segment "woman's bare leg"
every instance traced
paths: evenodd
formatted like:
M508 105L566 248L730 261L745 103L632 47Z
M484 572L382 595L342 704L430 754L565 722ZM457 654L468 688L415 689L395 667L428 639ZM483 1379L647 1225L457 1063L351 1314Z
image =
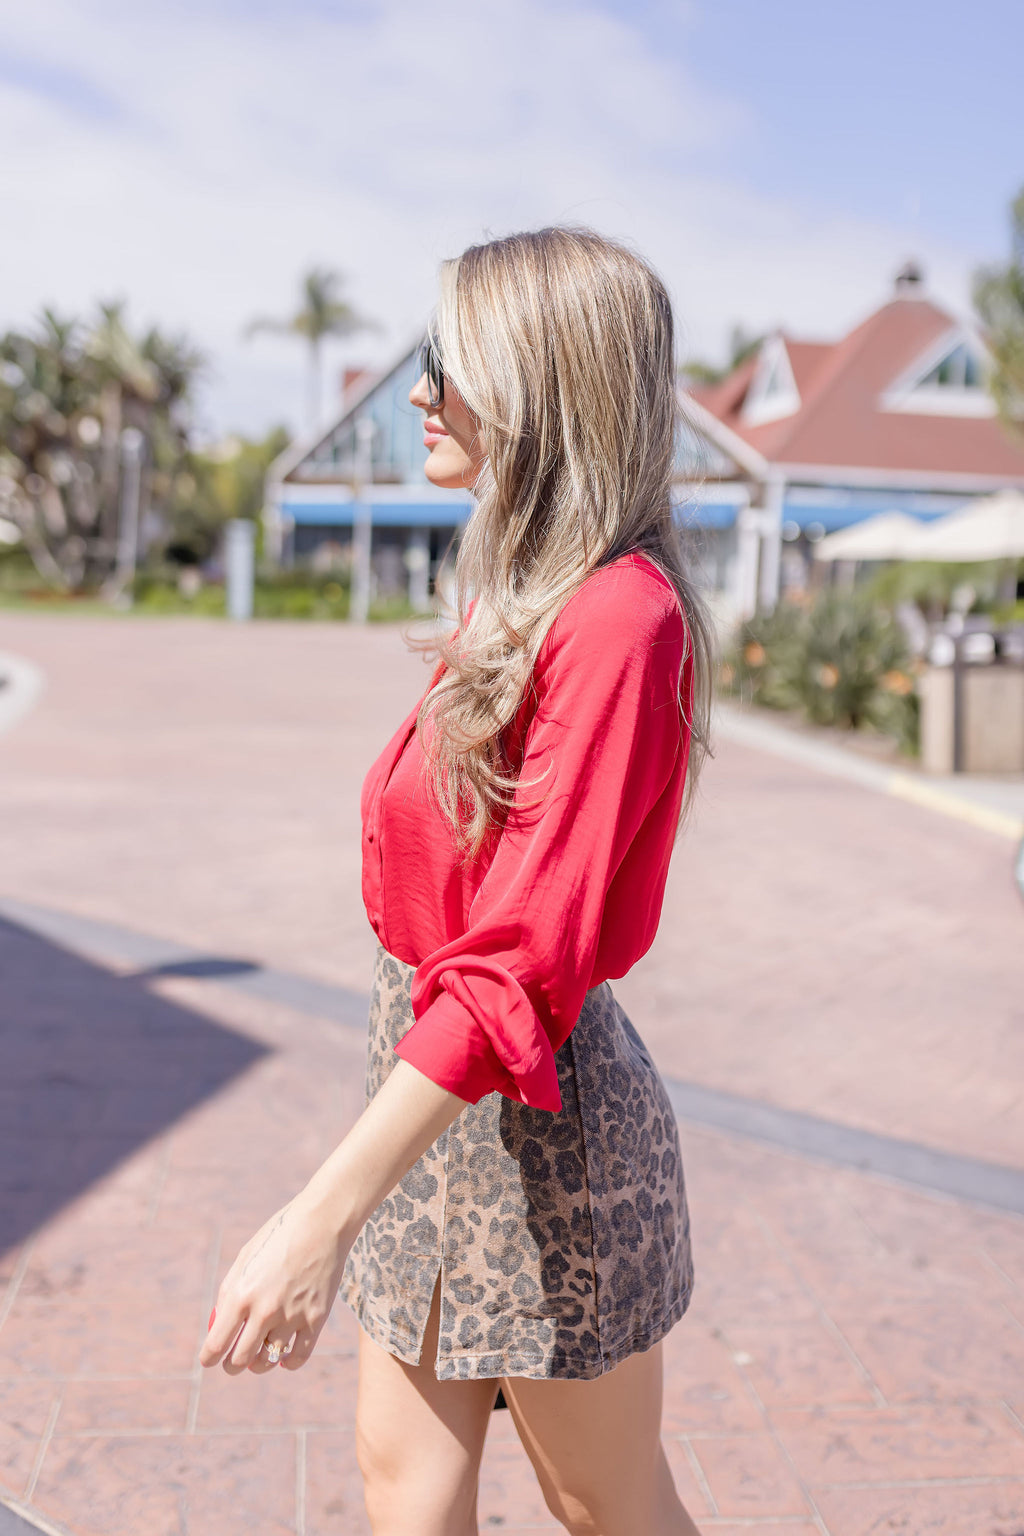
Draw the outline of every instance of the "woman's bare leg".
M498 1385L496 1380L437 1382L434 1372L440 1297L436 1286L419 1366L410 1366L396 1359L360 1332L359 1379L356 1428L358 1460L363 1476L367 1508L374 1536L477 1536L477 1496L480 1459Z
M503 1379L502 1388L521 1439L535 1469L549 1509L573 1536L700 1536L679 1499L660 1440L662 1401L662 1352L660 1344L643 1353L633 1355L607 1374L591 1381L532 1380L520 1377Z

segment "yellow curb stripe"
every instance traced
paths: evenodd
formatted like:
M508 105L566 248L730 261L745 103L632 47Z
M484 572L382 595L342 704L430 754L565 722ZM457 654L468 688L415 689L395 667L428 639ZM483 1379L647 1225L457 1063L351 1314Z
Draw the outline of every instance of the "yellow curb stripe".
M889 777L887 789L890 794L1013 840L1024 838L1024 820L1009 813L971 801L920 781L904 773L896 772Z

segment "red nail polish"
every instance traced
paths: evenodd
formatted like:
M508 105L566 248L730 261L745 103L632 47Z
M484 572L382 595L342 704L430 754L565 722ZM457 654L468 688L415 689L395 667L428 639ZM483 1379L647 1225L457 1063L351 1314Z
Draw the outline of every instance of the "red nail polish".
M208 1323L208 1331L212 1328L216 1315L216 1308L212 1308L214 1309L211 1311Z

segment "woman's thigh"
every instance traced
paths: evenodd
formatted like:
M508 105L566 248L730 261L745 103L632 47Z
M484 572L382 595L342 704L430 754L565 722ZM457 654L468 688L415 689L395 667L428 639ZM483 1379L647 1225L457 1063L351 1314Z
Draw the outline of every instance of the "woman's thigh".
M660 1344L630 1357L606 1375L589 1381L535 1380L517 1377L503 1379L502 1388L520 1437L534 1467L550 1510L570 1532L598 1536L696 1536L696 1530L677 1496L660 1440L662 1404L662 1350Z
M478 1471L491 1411L497 1393L498 1381L438 1382L434 1374L439 1312L439 1292L436 1285L419 1366L401 1363L360 1330L359 1371L356 1426L358 1457L374 1536L475 1536Z

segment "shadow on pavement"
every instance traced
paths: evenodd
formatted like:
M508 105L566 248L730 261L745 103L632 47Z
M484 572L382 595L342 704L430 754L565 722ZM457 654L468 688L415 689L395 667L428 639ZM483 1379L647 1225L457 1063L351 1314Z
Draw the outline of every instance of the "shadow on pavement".
M180 976L214 980L259 973L263 968L254 962L244 960L218 957L199 957L192 959L166 962L135 973L136 980L162 976Z
M139 976L120 977L65 950L7 918L0 919L0 1253L20 1241L140 1147L268 1054L268 1048L202 1015L152 994ZM155 970L168 974L197 974L173 965Z

